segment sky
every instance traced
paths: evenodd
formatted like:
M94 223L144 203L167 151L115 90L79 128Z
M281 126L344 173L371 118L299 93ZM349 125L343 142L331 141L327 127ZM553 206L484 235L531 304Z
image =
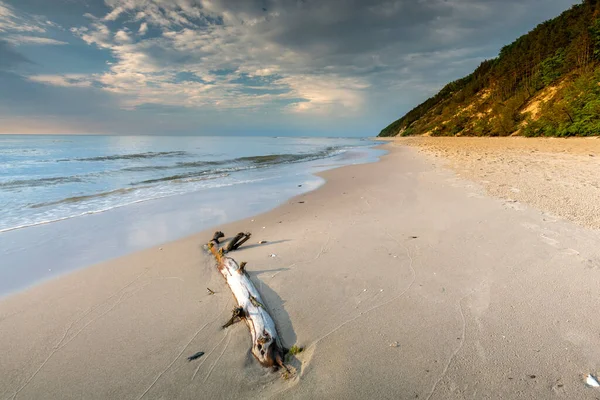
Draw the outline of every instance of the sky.
M0 133L263 135L340 136L375 136L384 127L438 91L445 84L470 73L485 59L496 57L501 47L572 6L575 0L135 0L0 0Z

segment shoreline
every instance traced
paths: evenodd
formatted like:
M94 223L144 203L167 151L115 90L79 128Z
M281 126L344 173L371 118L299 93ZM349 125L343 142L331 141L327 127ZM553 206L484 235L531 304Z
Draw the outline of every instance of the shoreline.
M42 392L48 397L75 398L189 398L193 396L263 398L307 398L318 392L328 397L437 398L460 398L492 393L500 397L546 397L557 394L570 398L592 398L597 393L583 384L582 375L600 370L600 355L594 351L600 323L586 315L600 305L594 291L600 283L600 255L596 249L600 234L562 220L545 220L540 212L525 206L517 210L510 203L484 195L484 188L442 167L442 160L420 154L416 149L391 143L379 162L338 168L320 173L327 182L318 189L296 197L271 211L217 227L229 237L240 231L253 231L252 240L233 256L239 261L248 261L248 271L272 314L285 346L298 345L306 349L288 363L297 370L292 380L262 369L248 354L250 338L244 323L221 330L233 306L232 295L201 245L210 239L210 230L77 271L0 300L0 398L37 398ZM201 350L206 355L192 364L185 358ZM217 293L211 296L206 293L207 286Z
M138 201L130 204L115 206L107 210L95 211L16 229L0 232L0 248L4 249L4 268L0 269L0 299L89 266L108 261L196 234L208 227L235 221L271 210L299 195L316 189L324 184L319 172L348 165L376 162L383 153L373 140L369 146L355 148L334 158L317 160L307 163L302 171L294 173L291 167L285 165L279 177L244 183ZM240 194L244 194L244 203L237 201Z

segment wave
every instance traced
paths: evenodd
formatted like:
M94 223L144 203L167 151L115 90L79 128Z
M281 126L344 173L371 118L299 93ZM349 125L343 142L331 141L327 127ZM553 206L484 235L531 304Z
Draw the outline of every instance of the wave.
M0 233L31 227L35 226L44 225L56 222L67 220L78 217L106 212L114 209L138 203L144 202L161 198L162 197L156 197L154 198L140 199L123 204L119 204L101 209L97 210L92 210L68 216L51 219L28 223L16 226L0 229ZM170 197L168 196L161 196L164 197Z
M242 157L230 159L207 161L182 161L167 165L152 165L128 167L115 170L108 170L80 175L14 180L0 183L0 189L11 190L29 187L35 187L57 185L69 183L81 183L102 175L113 174L124 172L141 172L177 170L190 170L166 176L161 176L136 182L129 184L133 186L144 185L169 181L188 181L193 178L202 177L206 175L240 171L259 168L264 168L284 164L290 164L311 161L328 158L337 155L344 150L340 147L327 147L326 149L313 153L294 154L290 153ZM58 161L90 161L126 159L161 157L174 157L190 154L183 151L174 151L170 152L154 152L86 158L79 158L59 160ZM194 169L203 168L199 171ZM78 196L84 198L88 196Z
M313 153L295 154L290 153L255 156L249 156L230 159L207 161L193 161L179 162L169 165L158 165L140 166L123 168L121 171L135 172L154 171L174 169L213 167L235 164L245 164L254 168L257 166L269 166L310 161L331 157L337 155L342 151L342 147L329 147L321 151ZM237 170L242 170L242 167Z
M15 189L25 187L31 187L52 185L57 184L70 183L74 183L83 182L82 178L78 176L68 176L66 177L58 177L42 178L34 179L16 180L4 182L0 182L0 188L7 189Z
M229 176L229 174L225 173L215 174L216 171L208 170L207 171L193 172L188 173L150 179L134 183L131 183L132 186L144 184L150 184L164 182L168 181L179 182L184 182L199 181L216 179ZM223 172L222 170L217 172Z
M139 186L128 188L123 188L89 195L75 196L55 201L35 204L28 206L33 209L63 204L77 203L95 199L118 195L122 195L139 190L152 187L152 185L147 185L145 186ZM198 181L204 181L217 179L229 176L229 174L216 174L211 176L207 176L197 179L190 179L185 182Z
M167 165L152 165L144 166L128 167L121 169L121 171L134 172L155 171L172 169L189 168L203 167L210 166L217 166L226 164L236 160L211 161L203 161L183 162L179 162L175 164Z
M87 215L97 214L109 211L115 209L131 205L164 198L180 195L182 193L175 193L173 194L169 194L142 199L140 199L120 204L110 206L100 209L87 211L72 215L39 221L27 223L20 225L0 229L0 233L12 231L35 226L44 225L52 223L71 219ZM250 179L229 183L216 185L214 188L225 187L229 186L259 182L266 179Z
M95 194L79 196L75 196L55 201L49 202L40 203L31 205L30 208L40 208L48 206L63 204L68 203L75 203L92 199L106 197L113 195L121 194L125 194L143 188L142 186L137 188L123 188L105 192Z
M334 155L337 148L330 148L316 153L300 154L280 154L246 157L242 157L235 160L239 162L247 162L255 164L266 165L264 164L272 165L288 163L294 163L314 160L328 157Z
M262 168L283 164L287 164L317 160L333 156L339 153L339 148L331 147L317 153L297 154L276 154L270 155L242 157L217 161L201 161L181 162L168 166L164 165L160 166L132 167L125 170L138 172L152 170L184 169L208 167L214 167L228 165L238 165L235 167L224 168L218 169L206 169L198 171L183 172L178 174L154 178L133 183L130 185L151 184L172 181L187 181L193 178L205 176L209 174L240 171L251 169Z
M122 154L111 155L105 156L101 156L82 158L73 158L61 159L57 160L58 162L81 161L87 162L92 161L106 161L121 160L142 159L146 159L162 157L176 157L185 156L190 154L184 151L166 151L162 152L146 152L142 153Z

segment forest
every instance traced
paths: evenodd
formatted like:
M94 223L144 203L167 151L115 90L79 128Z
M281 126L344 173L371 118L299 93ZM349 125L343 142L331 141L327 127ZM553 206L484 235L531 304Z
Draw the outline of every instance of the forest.
M419 135L444 136L585 136L600 135L600 0L585 0L553 19L545 22L500 50L498 57L482 62L472 74L448 84L439 92L381 131L380 137Z

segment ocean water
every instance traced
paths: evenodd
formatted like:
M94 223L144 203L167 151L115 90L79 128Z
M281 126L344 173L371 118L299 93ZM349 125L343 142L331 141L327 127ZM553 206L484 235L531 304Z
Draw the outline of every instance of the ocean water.
M269 210L291 197L315 188L324 182L313 173L338 166L376 161L383 152L372 148L377 143L364 139L243 137L111 136L23 136L9 135L0 137L0 296L75 269L182 237L207 228Z

